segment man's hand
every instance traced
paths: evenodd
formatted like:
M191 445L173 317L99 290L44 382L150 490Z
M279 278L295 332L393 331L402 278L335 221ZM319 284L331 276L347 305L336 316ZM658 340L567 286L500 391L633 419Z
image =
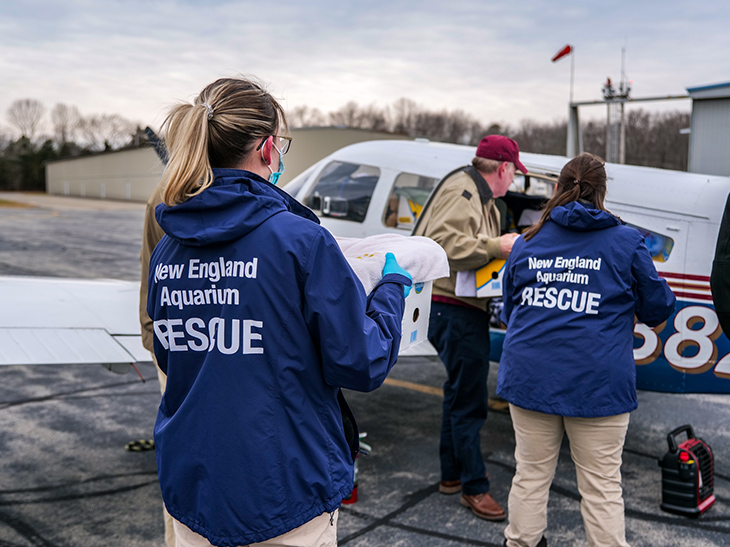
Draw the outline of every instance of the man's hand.
M508 258L510 254L515 240L520 235L515 233L508 233L500 236L500 252L501 258Z

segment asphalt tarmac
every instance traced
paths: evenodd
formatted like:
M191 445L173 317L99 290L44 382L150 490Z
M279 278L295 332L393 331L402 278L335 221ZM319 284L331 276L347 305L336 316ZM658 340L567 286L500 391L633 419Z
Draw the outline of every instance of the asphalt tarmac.
M145 384L134 374L116 375L99 366L6 366L0 373L0 547L162 546L161 500L153 451L131 452L124 448L129 441L151 438L160 391L152 365L142 365ZM341 508L338 544L352 546L502 546L505 524L479 520L459 504L459 496L438 494L438 445L441 397L438 392L446 376L438 359L410 357L396 364L387 384L370 394L347 392L347 398L373 451L359 459L358 502ZM627 538L632 546L697 546L730 545L730 429L730 395L685 395L639 392L639 409L632 414L623 459ZM0 193L0 275L33 275L137 280L139 273L138 255L144 206L140 204ZM661 512L660 471L656 460L667 451L666 435L671 429L689 422L715 452L715 506L696 520ZM574 470L565 442L550 496L547 535L549 545L586 546ZM514 470L514 440L509 414L491 412L482 433L482 445L495 499L505 505ZM2 199L36 205L28 208L2 206ZM497 366L493 363L489 379L490 392L494 393Z

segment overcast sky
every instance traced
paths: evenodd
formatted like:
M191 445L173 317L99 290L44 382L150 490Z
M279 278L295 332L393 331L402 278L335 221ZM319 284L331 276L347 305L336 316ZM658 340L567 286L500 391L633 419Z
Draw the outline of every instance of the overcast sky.
M730 81L730 3L726 0L695 2L672 0L582 0L519 0L495 2L491 0L314 0L204 1L188 0L21 0L0 3L0 127L10 130L5 113L12 100L24 98L38 98L49 110L58 102L77 106L83 114L116 113L156 128L174 101L189 99L215 78L243 73L260 77L288 108L305 105L329 112L352 100L362 105L387 106L404 96L431 110L464 110L483 122L516 125L523 119L550 121L567 117L571 57L552 63L549 59L568 42L575 47L575 100L599 100L605 77L620 78L622 46L626 48L626 74L633 82L633 98L685 94L686 88ZM690 110L689 100L662 104L663 108ZM605 116L604 106L581 110L583 116Z

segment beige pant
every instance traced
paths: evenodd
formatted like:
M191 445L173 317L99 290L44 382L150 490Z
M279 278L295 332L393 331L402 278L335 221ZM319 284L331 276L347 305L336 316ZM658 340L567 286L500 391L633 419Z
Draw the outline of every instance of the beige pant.
M175 535L172 518L167 511L163 502L163 511L164 533L165 547L175 547L176 544L175 539ZM161 394L164 394L167 378L166 376L157 365L156 360L153 353L152 357L157 371Z
M516 470L509 495L508 508L509 524L505 531L507 547L534 547L540 540L547 525L547 508L549 489L554 476L563 434L567 433L570 444L571 456L575 464L578 488L581 495L581 512L589 546L629 547L625 537L624 511L620 471L624 441L629 421L629 413L600 418L570 418L529 411L510 404L510 411L516 438Z
M333 514L325 513L294 529L284 534L260 543L251 544L247 547L337 547L337 528L338 510ZM173 519L177 543L175 547L211 547L207 539L191 530L183 524Z

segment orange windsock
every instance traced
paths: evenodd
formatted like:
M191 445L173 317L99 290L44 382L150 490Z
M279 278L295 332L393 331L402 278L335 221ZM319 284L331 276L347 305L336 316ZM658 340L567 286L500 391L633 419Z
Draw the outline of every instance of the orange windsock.
M559 51L552 59L552 63L567 55L571 53L572 53L573 49L571 45L567 45Z

